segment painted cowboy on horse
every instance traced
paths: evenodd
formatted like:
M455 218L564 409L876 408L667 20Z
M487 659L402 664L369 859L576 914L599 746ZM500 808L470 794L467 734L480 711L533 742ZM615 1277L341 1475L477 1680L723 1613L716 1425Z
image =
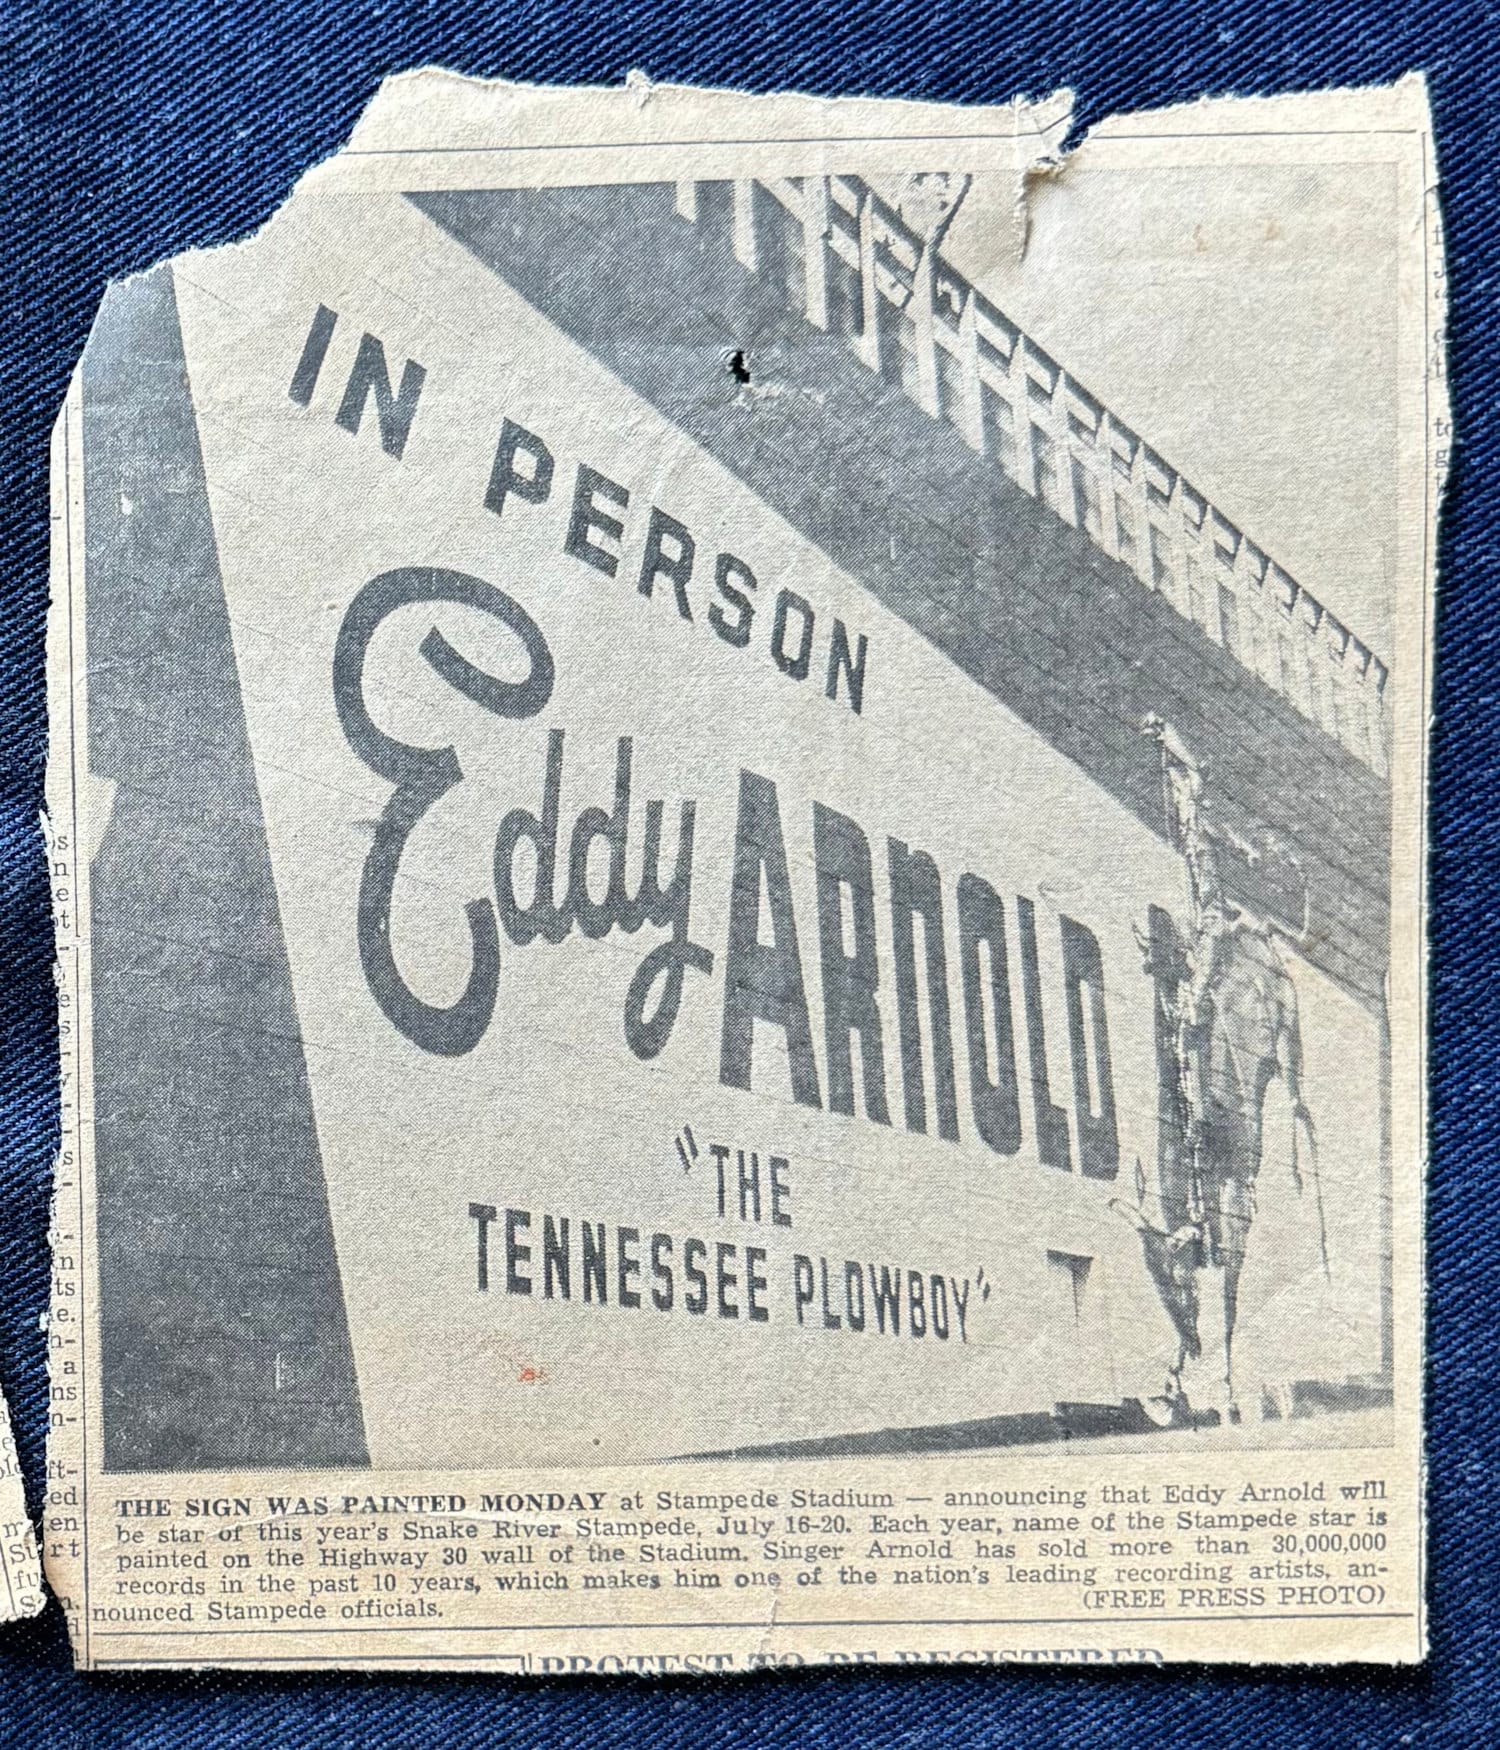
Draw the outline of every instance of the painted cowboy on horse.
M1222 1417L1239 1421L1233 1374L1233 1343L1239 1303L1239 1288L1256 1211L1256 1182L1262 1162L1265 1097L1274 1078L1281 1077L1292 1109L1291 1177L1299 1195L1304 1194L1303 1150L1312 1178L1324 1272L1329 1269L1316 1162L1316 1134L1302 1091L1303 1050L1296 991L1269 925L1231 904L1223 887L1222 859L1226 848L1245 849L1203 821L1201 770L1169 725L1152 716L1143 727L1160 748L1168 838L1185 858L1191 928L1185 938L1169 914L1153 906L1149 934L1142 944L1157 993L1156 1027L1161 1077L1158 1178L1159 1221L1147 1216L1145 1174L1137 1162L1137 1203L1112 1205L1138 1230L1151 1277L1178 1334L1178 1350L1161 1393L1146 1401L1147 1414L1162 1426L1192 1416L1182 1378L1184 1365L1203 1356L1200 1310L1206 1291L1221 1303L1223 1340Z

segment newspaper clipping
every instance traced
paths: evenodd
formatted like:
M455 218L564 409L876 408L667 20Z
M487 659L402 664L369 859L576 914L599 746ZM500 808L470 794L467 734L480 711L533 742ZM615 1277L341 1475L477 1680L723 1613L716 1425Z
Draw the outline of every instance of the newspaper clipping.
M388 81L343 149L249 241L171 261L108 290L56 428L49 797L63 1047L45 1560L83 1666L306 1666L657 1674L876 1662L1418 1661L1425 1652L1421 1473L1425 742L1434 521L1446 456L1441 235L1425 85L1214 102L1111 120L1072 145L1070 94L988 109L667 89L537 90L426 71Z
M45 1602L37 1543L26 1505L23 1480L17 1456L7 1403L0 1397L0 1622L39 1614Z

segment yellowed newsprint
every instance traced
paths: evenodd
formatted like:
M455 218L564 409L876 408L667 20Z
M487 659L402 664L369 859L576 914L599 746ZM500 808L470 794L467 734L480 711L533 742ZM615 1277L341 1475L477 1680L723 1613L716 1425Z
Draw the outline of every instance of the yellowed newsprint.
M39 1614L45 1602L37 1543L25 1500L23 1480L17 1456L8 1405L0 1397L0 1622Z
M340 151L249 241L183 257L109 289L56 428L49 795L64 1030L46 1567L85 1667L192 1665L668 1674L816 1664L1418 1661L1425 1653L1421 1469L1425 740L1435 513L1445 457L1441 242L1425 86L1214 102L1112 120L1071 148L1069 94L990 109L685 91L528 89L423 72L390 80Z

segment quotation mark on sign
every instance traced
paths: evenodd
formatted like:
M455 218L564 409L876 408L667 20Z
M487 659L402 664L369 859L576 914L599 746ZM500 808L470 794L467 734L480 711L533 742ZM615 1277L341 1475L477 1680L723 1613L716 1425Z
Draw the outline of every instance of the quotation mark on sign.
M685 1173L690 1172L693 1162L698 1158L699 1150L690 1126L685 1123L681 1132L675 1140L675 1148Z
M975 1277L976 1285L980 1287L982 1301L988 1302L991 1297L991 1285L986 1281L984 1268L980 1266Z

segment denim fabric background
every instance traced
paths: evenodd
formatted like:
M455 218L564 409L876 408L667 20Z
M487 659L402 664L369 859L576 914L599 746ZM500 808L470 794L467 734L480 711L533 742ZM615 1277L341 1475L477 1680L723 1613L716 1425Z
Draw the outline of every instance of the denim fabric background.
M1493 983L1500 968L1500 679L1496 425L1497 11L1495 5L1302 0L1173 8L1147 0L885 1L491 0L487 5L379 0L165 4L155 0L1 2L4 254L0 452L8 500L0 542L0 1376L15 1408L32 1507L39 1508L44 1470L46 1223L56 1112L51 930L37 818L46 741L42 672L47 553L47 433L106 280L187 247L233 238L268 216L306 166L337 148L383 73L426 62L534 81L616 81L635 66L660 79L974 101L1073 85L1084 125L1112 111L1198 97L1378 81L1421 66L1432 79L1451 265L1451 351L1459 440L1445 526L1433 837L1434 1157L1430 1197L1432 1658L1425 1670L1227 1674L1198 1668L1090 1676L1022 1671L832 1674L711 1681L544 1682L202 1675L80 1679L71 1674L59 1611L0 1630L0 1746L298 1747L719 1746L1134 1746L1482 1745L1496 1738L1495 1339L1500 1099Z

